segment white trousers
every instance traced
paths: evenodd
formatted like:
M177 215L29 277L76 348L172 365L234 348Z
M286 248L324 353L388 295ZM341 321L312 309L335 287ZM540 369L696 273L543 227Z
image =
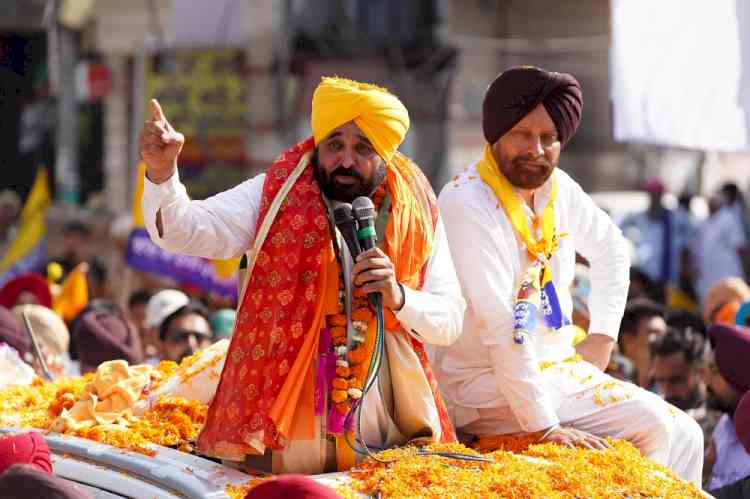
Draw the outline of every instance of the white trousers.
M545 387L554 392L551 398L557 402L557 414L561 423L602 437L608 436L629 441L645 455L674 471L677 475L701 488L704 438L701 428L695 420L682 411L669 404L658 396L634 385L617 380L605 374L586 362L577 362L573 368L568 362L545 370ZM490 435L522 432L510 407L505 406L476 409L476 415L480 418L461 427L461 431L476 435ZM580 386L582 391L571 390L572 385Z

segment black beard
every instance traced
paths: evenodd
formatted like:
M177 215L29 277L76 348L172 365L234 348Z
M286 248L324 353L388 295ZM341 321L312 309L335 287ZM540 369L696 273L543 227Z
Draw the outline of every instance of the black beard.
M318 165L318 153L316 149L311 159L314 169L315 178L323 194L329 199L342 202L351 203L357 198L363 196L369 197L384 182L387 173L385 163L381 161L380 165L375 170L369 179L364 178L361 174L353 169L338 166L329 174L322 168ZM338 177L353 177L358 181L350 185L337 184L334 180Z
M685 410L696 408L699 404L699 394L697 389L687 398L667 398L666 401L671 404L684 411Z
M711 409L719 411L727 414L732 418L737 406L726 402L717 397L713 392L709 386L708 389L708 394L706 402L706 406Z

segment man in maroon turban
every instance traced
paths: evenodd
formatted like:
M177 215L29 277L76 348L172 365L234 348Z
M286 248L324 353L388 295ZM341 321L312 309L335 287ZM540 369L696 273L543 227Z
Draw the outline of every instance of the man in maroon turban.
M498 76L487 88L483 109L484 155L443 189L439 201L454 264L468 305L464 318L463 333L453 345L434 349L435 371L458 429L478 437L525 433L540 441L598 449L609 446L604 437L622 438L635 444L642 452L700 487L704 435L697 423L684 412L672 408L656 395L605 374L626 302L629 279L628 246L620 230L571 177L558 166L561 153L574 136L582 116L582 88L573 76L526 66L509 69ZM571 323L576 252L590 262L589 331L578 330Z
M741 419L743 412L737 410L743 395L750 393L750 332L750 328L740 326L716 324L709 331L713 360L705 370L704 375L709 394L708 405L725 413L714 428L713 443L715 457L708 486L709 490L718 489L750 475L750 454L743 444L744 439L750 443L750 438L744 432L747 427ZM750 411L744 409L745 417L750 416Z
M143 353L139 334L134 325L126 318L124 313L117 304L104 300L94 300L74 321L71 328L81 366L81 373L93 372L104 361L123 359L132 364L139 364L143 359Z

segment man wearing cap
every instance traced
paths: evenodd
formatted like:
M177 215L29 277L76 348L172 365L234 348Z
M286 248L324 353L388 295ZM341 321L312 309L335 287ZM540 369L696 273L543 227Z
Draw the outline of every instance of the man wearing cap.
M560 153L578 128L582 106L581 88L573 76L530 67L515 67L501 74L487 89L484 103L483 126L487 143L482 158L443 188L439 201L456 270L468 304L463 333L452 346L434 351L435 370L458 429L477 437L527 433L542 441L599 449L607 446L605 436L628 439L649 456L700 486L703 439L700 428L690 417L649 392L604 374L617 334L627 295L629 268L627 244L619 229L569 175L557 167ZM574 348L575 330L569 326L572 307L571 286L574 276L576 251L590 262L589 334Z
M166 121L156 101L152 101L153 119L146 123L141 139L141 153L148 167L142 202L145 224L154 242L171 251L215 258L248 255L249 269L225 366L198 445L201 452L233 461L257 454L269 460L255 465L275 471L313 473L351 468L356 456L346 441L354 442L355 414L362 414L361 436L369 445L390 446L415 441L451 441L455 437L424 351L423 342L448 345L460 334L464 306L432 188L416 165L397 151L410 125L407 111L398 98L381 87L339 78L323 78L313 95L311 122L313 136L284 151L265 173L204 201L189 201L176 173L176 160L184 139ZM353 258L332 220L332 210L361 196L370 197L376 209L375 226L379 246ZM385 350L376 388L363 395L363 382L375 353L376 321L365 294L380 292L385 311Z
M144 325L149 331L151 337L159 339L161 358L178 362L185 357L209 346L212 335L211 327L208 321L208 312L204 305L190 299L187 294L175 289L167 289L154 294L150 299L146 307Z

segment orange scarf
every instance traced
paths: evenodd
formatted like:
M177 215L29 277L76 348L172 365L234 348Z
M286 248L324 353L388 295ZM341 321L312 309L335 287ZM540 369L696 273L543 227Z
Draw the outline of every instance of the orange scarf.
M305 169L284 201L260 251L237 316L235 330L217 391L209 409L207 421L197 443L201 453L232 460L242 460L245 454L263 454L266 446L282 450L289 439L312 439L314 434L315 359L317 355L320 330L325 326L325 316L337 312L338 270L331 235L331 229L324 202L310 165ZM398 281L410 287L420 289L431 250L437 211L434 194L420 170L404 156L397 153L389 164L386 187L392 198L391 211L382 247L394 263ZM315 146L311 137L290 148L277 159L266 174L257 227L261 225L275 196L303 155ZM455 441L455 435L421 343L411 340L433 391L443 427L443 441ZM393 313L387 311L386 328L393 331L402 330Z

